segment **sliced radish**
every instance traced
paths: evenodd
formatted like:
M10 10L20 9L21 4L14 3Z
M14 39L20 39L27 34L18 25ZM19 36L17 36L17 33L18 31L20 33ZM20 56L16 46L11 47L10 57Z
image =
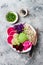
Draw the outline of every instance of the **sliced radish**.
M7 32L9 36L10 32L16 30L12 27L9 27L7 31Z
M11 31L9 35L14 35L16 32L17 31Z
M8 43L11 44L13 44L11 42L13 38L13 36L9 36L7 39Z

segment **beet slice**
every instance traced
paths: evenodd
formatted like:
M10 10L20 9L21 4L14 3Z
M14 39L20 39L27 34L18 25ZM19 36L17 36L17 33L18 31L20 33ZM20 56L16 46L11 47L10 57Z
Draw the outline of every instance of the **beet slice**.
M7 31L7 32L9 36L10 32L16 30L12 27L9 27Z
M9 35L14 35L16 32L17 31L11 31Z

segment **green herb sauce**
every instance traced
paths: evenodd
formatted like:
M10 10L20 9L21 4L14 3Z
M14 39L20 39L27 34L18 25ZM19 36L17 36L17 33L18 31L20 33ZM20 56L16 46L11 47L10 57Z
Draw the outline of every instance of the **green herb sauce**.
M16 19L16 15L14 13L10 12L8 12L6 16L7 21L10 22L14 22Z

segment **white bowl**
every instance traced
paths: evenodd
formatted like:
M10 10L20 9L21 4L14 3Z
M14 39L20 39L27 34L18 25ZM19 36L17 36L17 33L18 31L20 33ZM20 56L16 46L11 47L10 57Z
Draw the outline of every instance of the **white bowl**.
M7 21L8 23L13 24L17 22L18 20L18 14L12 11L9 11L15 14L16 16L16 20L12 22Z
M27 9L23 9L23 8L19 10L19 14L22 18L23 17L27 16L28 12L28 10ZM24 14L20 11L24 10L26 13Z
M13 46L9 44L9 45L13 50L21 53L25 53L30 51L32 47L33 46L30 47L26 50L21 51L21 52L16 50L16 49L12 47ZM36 30L29 24L25 23L28 25L29 25L36 35ZM37 42L37 38L36 36L35 43L36 45Z

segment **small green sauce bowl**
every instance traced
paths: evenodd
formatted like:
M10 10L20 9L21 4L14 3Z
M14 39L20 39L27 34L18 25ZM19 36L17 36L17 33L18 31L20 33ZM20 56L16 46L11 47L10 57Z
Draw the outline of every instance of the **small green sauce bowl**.
M6 20L10 23L12 24L17 22L18 18L18 17L17 13L13 12L12 13L11 11L7 13L6 16Z

